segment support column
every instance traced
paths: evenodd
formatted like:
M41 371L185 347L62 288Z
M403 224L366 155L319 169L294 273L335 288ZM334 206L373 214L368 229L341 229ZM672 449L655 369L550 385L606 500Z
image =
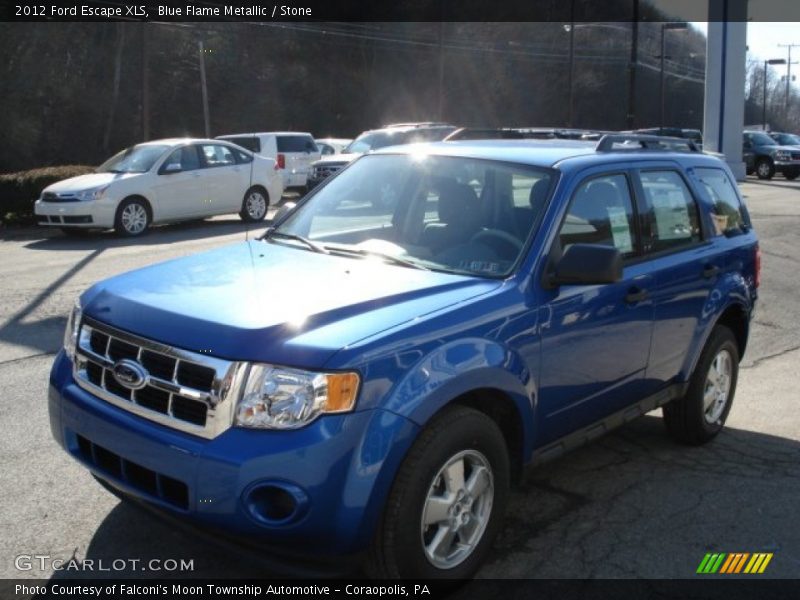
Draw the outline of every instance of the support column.
M747 0L709 0L708 33L706 59L705 99L703 138L704 149L724 154L726 161L739 181L745 179L745 167L742 157L742 135L744 124L744 97L746 64Z

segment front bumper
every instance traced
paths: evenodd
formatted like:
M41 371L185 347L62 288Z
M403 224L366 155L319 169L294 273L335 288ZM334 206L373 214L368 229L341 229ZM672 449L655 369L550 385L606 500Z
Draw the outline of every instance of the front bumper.
M304 187L307 185L308 173L306 172L293 171L282 170L281 173L284 190L288 188Z
M37 200L34 206L34 212L40 225L64 227L103 228L114 227L114 206L106 205L101 202L49 202Z
M775 160L774 163L776 170L781 173L786 172L792 173L793 172L800 172L800 160L791 160L787 161L783 160Z
M357 553L368 547L396 470L416 434L417 426L404 418L382 410L371 410L342 415L328 415L296 431L257 431L233 427L212 440L206 440L159 425L111 405L78 387L72 379L70 362L62 351L57 357L50 377L49 408L52 433L63 448L91 471L117 489L173 517L196 526L223 532L233 538L246 538L252 542L294 556L323 557L328 554ZM296 490L302 498L302 509L289 519L268 521L254 517L252 489L274 484Z

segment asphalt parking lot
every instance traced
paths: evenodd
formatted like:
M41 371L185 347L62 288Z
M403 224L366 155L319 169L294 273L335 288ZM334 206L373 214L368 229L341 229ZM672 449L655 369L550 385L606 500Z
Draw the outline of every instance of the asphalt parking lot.
M529 472L521 488L514 492L505 529L496 544L493 557L480 573L481 577L548 578L689 578L707 552L774 552L774 556L764 577L800 577L800 414L796 381L800 350L800 184L777 177L768 183L751 179L742 185L763 250L763 273L760 300L727 429L711 444L700 449L677 446L665 436L659 413L653 413L577 451ZM0 404L0 525L2 533L1 578L51 578L75 573L55 574L50 567L19 571L15 566L18 555L43 555L60 559L95 560L172 558L194 560L192 573L156 573L134 569L97 575L129 576L260 577L270 574L254 554L223 549L167 525L108 494L51 440L46 408L47 376L54 354L61 345L66 316L76 296L98 279L143 265L239 241L260 231L232 216L158 228L136 242L102 234L84 239L64 238L60 233L33 229L0 231L0 380L5 385Z

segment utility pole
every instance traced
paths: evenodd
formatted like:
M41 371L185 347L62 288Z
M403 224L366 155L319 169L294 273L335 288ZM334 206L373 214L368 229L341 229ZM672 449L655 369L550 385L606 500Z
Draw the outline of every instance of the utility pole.
M788 112L789 105L790 91L791 83L791 66L792 62L791 57L792 47L800 47L800 44L794 43L789 44L778 44L778 48L787 48L787 68L785 92L785 107Z
M204 54L204 45L202 41L198 41L199 53L199 61L201 84L201 88L203 108L205 132L205 137L210 139L210 121L208 99L206 78Z
M150 137L150 105L149 82L149 70L148 29L149 25L145 23L140 24L141 30L141 54L142 76L142 131L143 141L149 141Z
M439 121L444 121L444 38L444 32L445 22L440 20L439 27L439 49L438 80L438 111L437 115Z
M633 8L631 28L630 62L629 71L628 94L627 129L631 130L635 129L635 119L636 109L635 105L636 97L636 80L638 57L638 32L639 10L639 0L633 0Z
M768 131L767 116L767 101L768 79L768 67L771 65L781 65L786 64L786 59L769 59L764 61L763 88L762 117L762 123L763 131Z
M662 134L665 126L665 37L666 30L686 30L689 24L685 22L668 22L661 25L661 35L660 44L661 48L660 59L660 125L659 129Z
M575 0L570 0L570 23L569 28L568 81L568 109L567 128L573 127L574 107L574 93L573 88L574 66L574 42L575 24L574 20L575 14Z

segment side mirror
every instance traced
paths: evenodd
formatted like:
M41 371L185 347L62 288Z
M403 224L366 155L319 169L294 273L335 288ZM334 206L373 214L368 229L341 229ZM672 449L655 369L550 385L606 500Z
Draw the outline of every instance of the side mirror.
M622 258L620 252L615 247L593 244L574 244L569 246L555 267L555 271L550 281L554 285L584 285L613 283L622 280Z
M162 170L162 174L169 174L176 173L182 171L182 166L178 163L170 163L165 166Z
M280 221L287 215L296 208L296 203L292 202L285 202L278 210L272 220L274 224Z

